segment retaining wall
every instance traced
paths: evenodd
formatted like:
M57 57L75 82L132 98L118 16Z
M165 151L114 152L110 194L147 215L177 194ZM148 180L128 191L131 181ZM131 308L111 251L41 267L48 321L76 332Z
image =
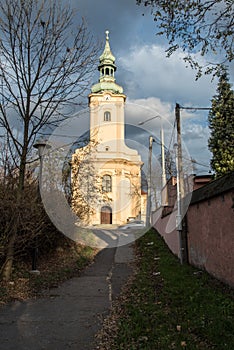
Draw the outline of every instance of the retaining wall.
M188 260L191 264L205 270L217 278L234 287L234 172L233 172L209 183L203 187L193 192L191 201L186 214L186 230L185 235L187 240ZM179 238L176 229L176 213L171 210L171 214L167 211L166 216L162 210L162 215L158 219L154 226L163 237L165 241L173 253L179 256ZM174 229L168 232L170 220L172 228L174 223ZM156 217L156 212L153 217Z

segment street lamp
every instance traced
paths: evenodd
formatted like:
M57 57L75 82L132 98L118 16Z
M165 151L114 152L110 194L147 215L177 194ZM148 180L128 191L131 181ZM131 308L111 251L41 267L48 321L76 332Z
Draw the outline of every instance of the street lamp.
M165 191L166 181L165 161L165 150L164 135L164 131L162 123L162 118L160 115L156 115L144 121L139 122L138 125L142 125L154 119L159 118L160 118L161 125L160 126L160 132L161 150L161 157L162 175L162 189L165 189L161 191L161 197L162 195L161 202L162 202L161 205L163 206L167 205L167 196Z
M47 144L45 140L41 138L42 139L38 139L33 146L33 147L37 149L39 157L40 164L39 165L39 183L38 190L40 193L40 189L39 191L42 181L42 176L43 160L43 156L44 150L47 145ZM37 268L38 250L37 238L36 236L35 243L35 247L33 248L32 257L32 269L31 273L38 274L40 274L40 272Z

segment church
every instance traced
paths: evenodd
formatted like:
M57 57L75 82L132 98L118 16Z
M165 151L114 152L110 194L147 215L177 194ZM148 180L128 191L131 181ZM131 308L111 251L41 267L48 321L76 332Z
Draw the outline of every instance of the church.
M76 214L81 225L117 224L118 225L124 224L132 219L141 219L145 208L142 200L141 191L141 168L143 164L140 156L137 150L128 147L125 143L125 119L124 112L126 96L123 92L123 88L116 83L115 74L117 68L115 64L115 58L111 50L109 40L109 32L106 30L106 37L105 48L99 59L98 69L100 73L99 81L92 86L89 96L90 130L89 140L88 144L81 148L76 149L72 157L72 206L73 210Z

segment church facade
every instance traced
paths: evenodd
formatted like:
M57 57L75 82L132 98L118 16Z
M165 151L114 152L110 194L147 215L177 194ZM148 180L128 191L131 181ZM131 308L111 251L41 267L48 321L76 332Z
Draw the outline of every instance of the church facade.
M138 151L130 148L125 143L125 131L124 110L126 98L122 87L117 84L115 80L115 72L117 68L115 64L115 58L111 51L109 41L109 32L106 30L106 41L104 50L100 58L100 63L98 67L100 74L98 83L93 85L89 97L90 121L90 127L89 144L85 147L76 149L72 157L72 183L73 195L72 202L73 210L76 212L81 224L95 225L102 224L123 224L133 218L140 219L145 208L142 208L141 187L141 172L142 162Z

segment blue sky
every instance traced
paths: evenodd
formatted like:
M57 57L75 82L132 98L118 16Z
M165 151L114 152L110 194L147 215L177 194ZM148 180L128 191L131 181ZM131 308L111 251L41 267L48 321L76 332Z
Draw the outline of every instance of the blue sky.
M149 8L137 6L135 0L70 0L71 5L78 11L78 15L83 16L86 20L87 26L96 41L100 43L100 55L105 41L105 30L109 30L111 49L116 58L117 71L115 80L124 88L124 92L127 96L127 103L132 103L149 109L153 115L160 114L165 120L165 143L167 147L171 140L172 128L174 117L174 108L176 102L184 106L203 107L208 107L216 89L216 81L211 82L211 77L203 77L195 82L195 71L186 67L183 58L183 52L178 52L166 59L167 42L164 38L155 36L156 26ZM182 132L185 148L187 147L189 155L207 167L198 166L196 172L200 174L209 172L209 164L210 154L207 148L207 142L209 135L209 129L207 123L207 111L182 111ZM158 135L159 119L144 125L149 132L155 131ZM134 121L127 117L127 123L136 125L140 121L146 117L142 114L136 114ZM94 84L98 79L98 71L94 78Z

